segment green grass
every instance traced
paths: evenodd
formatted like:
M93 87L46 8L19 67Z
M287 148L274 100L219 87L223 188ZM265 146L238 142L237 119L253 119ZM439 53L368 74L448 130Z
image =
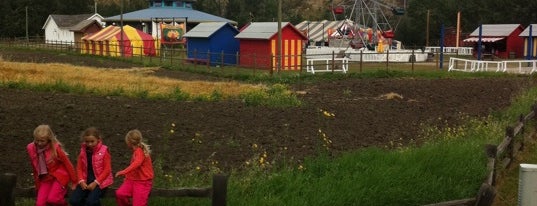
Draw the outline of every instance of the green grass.
M518 204L518 193L520 168L519 164L523 163L532 164L537 164L537 154L535 151L537 148L537 144L534 142L526 142L522 151L517 157L511 165L511 166L505 169L499 169L497 180L497 193L494 206L509 206ZM529 92L521 96L510 108L507 113L512 116L523 114L527 114L527 109L523 108L536 103L537 88L532 88ZM530 129L526 130L525 133L526 138L530 138L535 141L535 122L529 122ZM534 136L530 136L532 133Z
M519 96L507 110L496 112L484 119L465 119L467 123L456 128L446 128L442 129L425 127L423 137L429 139L427 143L389 150L378 148L368 148L343 154L336 157L330 157L322 153L306 160L300 165L289 165L267 169L258 165L241 171L235 171L230 174L228 190L228 205L290 205L294 206L354 205L420 205L474 197L487 174L486 167L487 162L484 150L485 144L498 144L502 140L506 127L515 122L520 114L527 114L531 106L537 98L537 87ZM247 75L240 75L235 71L214 71L198 68L196 72L235 78L241 78L245 81L267 81L275 84L302 83L350 78L464 78L503 77L511 75L502 73L464 73L433 70L412 72L395 70L385 70L380 68L359 73L339 74L326 74L283 73L271 76L267 74ZM218 171L200 174L195 171L187 174L165 174L155 163L156 177L154 187L174 188L179 187L202 187L211 185L210 176ZM150 198L150 205L209 205L211 200L207 198ZM247 94L246 101L256 105L267 100L266 94ZM60 82L54 85L64 91L80 91L80 88L67 88ZM281 85L274 85L268 93L282 93ZM18 205L31 205L33 200L19 199ZM114 199L104 198L105 205L114 205ZM185 94L178 90L176 98L183 99ZM19 85L4 83L8 87L18 87ZM534 153L529 161L535 161L537 157ZM213 94L211 98L218 98L218 94ZM283 102L289 100L273 100Z
M516 98L510 108L483 119L464 119L468 123L456 128L427 128L423 135L431 140L423 144L391 150L376 148L369 148L344 154L335 158L322 155L308 159L304 162L301 169L297 169L297 165L267 171L262 168L253 168L248 171L231 173L228 196L228 205L374 205L420 205L474 197L487 174L486 167L487 162L484 150L485 144L497 144L502 141L506 126L514 123L520 114L527 114L537 95L537 87ZM174 204L207 205L205 200L184 199L178 198Z
M302 170L289 168L269 173L258 173L246 178L241 175L232 175L230 187L230 205L418 205L471 197L475 195L486 173L486 159L484 155L483 145L490 140L486 138L491 136L488 126L478 121L471 123L471 127L452 133L446 137L439 133L435 140L418 147L401 148L394 150L387 150L376 148L370 148L348 153L334 159L324 156L308 159L304 164ZM466 131L476 127L479 131ZM498 127L499 131L504 127Z

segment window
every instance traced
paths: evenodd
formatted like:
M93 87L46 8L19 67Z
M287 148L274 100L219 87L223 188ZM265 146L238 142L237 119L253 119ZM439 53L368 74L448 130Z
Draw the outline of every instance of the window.
M165 7L173 7L173 1L165 1Z
M162 2L158 1L152 2L153 5L151 6L156 7L162 7Z

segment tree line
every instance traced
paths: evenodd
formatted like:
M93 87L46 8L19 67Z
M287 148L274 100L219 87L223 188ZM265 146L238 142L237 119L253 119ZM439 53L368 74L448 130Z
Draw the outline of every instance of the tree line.
M396 4L401 7L406 6L404 15L400 17L391 16L387 11L389 21L395 26L396 39L401 41L406 45L425 46L427 28L429 33L430 45L437 45L440 35L440 27L455 27L457 23L457 12L461 12L461 32L470 33L481 24L521 24L525 26L537 22L537 1L533 0L411 0L392 0L391 4ZM9 0L0 0L0 37L24 37L27 30L29 36L42 36L45 32L41 29L50 14L77 14L92 13L96 11L104 17L118 15L122 9L124 13L147 8L150 3L146 0L19 0L15 1ZM194 4L194 9L236 21L241 26L249 22L278 21L278 0L197 0ZM325 19L330 20L346 18L332 13L331 6L343 0L330 0L306 1L300 0L282 0L282 21L289 22L296 24L305 20L316 21ZM26 31L26 22L28 22L28 28ZM386 2L382 0L375 0L381 2Z

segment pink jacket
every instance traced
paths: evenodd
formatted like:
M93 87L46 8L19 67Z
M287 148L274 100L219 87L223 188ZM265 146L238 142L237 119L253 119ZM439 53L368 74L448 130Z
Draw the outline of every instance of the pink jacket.
M126 168L117 173L121 175L125 175L125 178L131 180L153 180L154 174L151 157L148 155L146 156L143 151L141 147L137 147L133 149L133 154L130 165Z
M54 146L56 149L57 157L53 158L52 156L52 152L50 149L45 151L45 157L48 173L58 180L63 186L67 186L70 180L74 184L76 184L76 178L74 168L72 164L65 153L58 144L54 144L50 147ZM30 157L31 162L33 169L33 174L36 186L37 190L40 185L40 181L38 173L38 160L37 147L33 142L27 145L27 151Z
M95 146L93 150L92 161L93 170L95 175L97 184L99 185L101 189L105 188L109 186L113 183L113 179L111 165L111 156L109 152L108 147L104 145L100 142ZM77 174L79 178L79 182L87 180L87 161L86 144L82 144L80 152L77 163Z

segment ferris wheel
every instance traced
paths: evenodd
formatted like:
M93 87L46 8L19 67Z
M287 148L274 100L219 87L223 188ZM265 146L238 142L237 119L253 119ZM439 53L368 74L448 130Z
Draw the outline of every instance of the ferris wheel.
M336 4L332 0L332 14L335 21L342 18L352 20L354 25L352 29L354 33L359 34L354 36L353 37L355 43L350 42L352 44L361 43L361 46L366 46L370 49L373 45L377 45L381 41L391 41L394 37L394 33L396 29L398 22L396 22L395 27L390 22L393 18L402 16L405 12L404 8L403 8L388 4L380 0L344 0Z

